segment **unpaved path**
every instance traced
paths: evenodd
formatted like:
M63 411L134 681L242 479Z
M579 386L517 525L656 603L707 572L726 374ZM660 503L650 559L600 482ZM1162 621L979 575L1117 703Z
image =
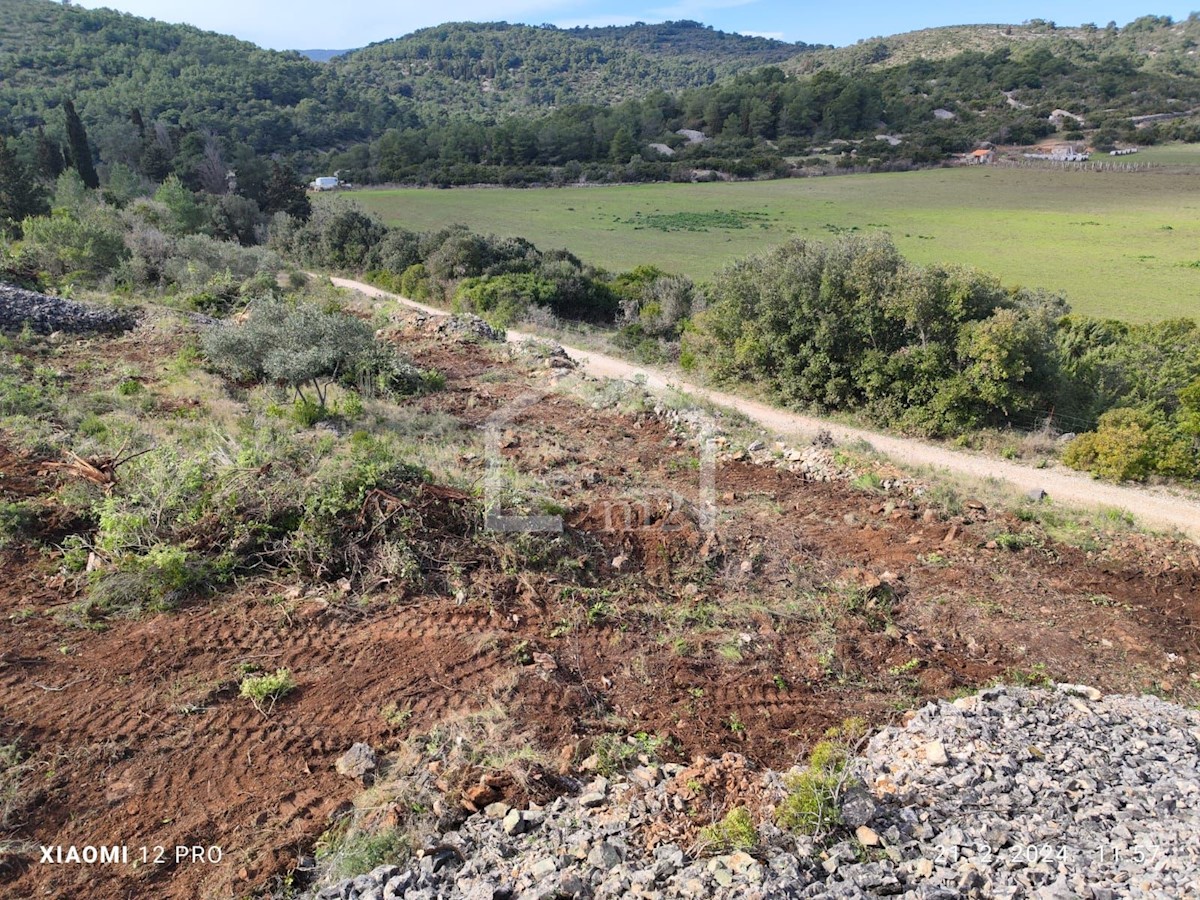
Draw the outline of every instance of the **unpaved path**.
M840 442L864 440L879 452L907 465L925 465L976 479L997 478L1021 492L1042 489L1057 503L1093 508L1110 507L1126 510L1148 527L1178 531L1200 542L1200 503L1159 489L1129 487L1096 481L1088 476L1068 471L1042 469L906 437L894 436L788 411L681 380L661 370L634 364L608 355L563 345L584 372L592 376L631 379L640 376L651 390L677 390L736 411L781 435L812 435L823 428ZM437 315L446 315L446 310L419 303L356 280L334 277L330 280L339 287L356 290L370 297L384 298ZM531 334L509 329L506 338L511 342L537 338Z

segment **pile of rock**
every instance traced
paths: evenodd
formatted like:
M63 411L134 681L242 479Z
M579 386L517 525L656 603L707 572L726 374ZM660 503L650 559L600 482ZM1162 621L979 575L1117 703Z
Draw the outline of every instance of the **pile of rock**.
M14 333L27 327L40 334L98 332L124 332L137 325L137 315L133 312L86 304L49 296L0 283L0 331Z
M509 344L510 356L527 364L532 364L535 368L548 370L552 378L577 369L577 365L562 346L555 342L535 338Z
M680 800L671 787L685 772L684 767L644 765L620 779L595 778L576 796L518 810L496 802L402 866L385 866L318 891L319 900L363 900L526 897L756 898L969 897L1107 898L1133 896L1172 898L1196 896L1200 870L1200 713L1146 697L1100 697L1091 689L1063 686L1058 691L994 688L952 703L931 704L918 712L905 727L881 730L851 767L862 786L843 793L841 827L830 843L784 833L764 815L754 849L705 856L701 845L646 840ZM782 798L782 775L767 771L754 787ZM693 814L711 821L721 809L698 802Z
M478 316L473 314L460 314L437 318L435 328L438 333L458 338L465 338L471 340L483 340L497 342L503 342L506 337L504 331L495 328Z
M432 336L445 336L457 341L484 341L503 342L506 337L504 332L493 327L477 315L471 314L459 314L451 315L433 314L405 308L391 315L390 320L403 329Z
M859 476L861 472L841 459L837 453L833 442L826 433L819 434L808 446L797 446L776 440L769 445L764 440L754 440L744 446L739 446L729 439L727 432L721 425L720 413L711 413L698 409L678 409L658 403L653 406L654 415L686 436L687 442L699 452L701 440L711 440L716 448L718 461L746 462L782 468L800 475L807 481L818 482L844 481ZM912 483L897 477L884 481L880 486L885 489L906 487Z

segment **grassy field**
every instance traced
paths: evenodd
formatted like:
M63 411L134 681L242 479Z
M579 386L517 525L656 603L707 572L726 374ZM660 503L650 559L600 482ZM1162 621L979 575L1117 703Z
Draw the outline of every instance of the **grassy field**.
M1200 175L1176 171L1120 173L1072 172L973 167L906 173L695 185L668 184L528 190L491 188L366 190L353 193L355 199L390 223L418 230L459 222L479 231L524 236L543 248L566 247L589 262L617 271L648 263L703 279L733 259L772 248L792 237L824 239L838 233L889 232L903 252L913 261L964 264L994 272L1007 283L1064 291L1078 312L1141 321L1200 314ZM1193 148L1156 148L1132 159L1175 166L1188 157L1200 161Z

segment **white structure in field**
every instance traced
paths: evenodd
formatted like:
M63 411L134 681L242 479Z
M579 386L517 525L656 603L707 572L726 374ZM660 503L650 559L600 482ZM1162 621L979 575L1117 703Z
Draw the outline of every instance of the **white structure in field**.
M341 182L337 176L323 176L315 179L309 186L312 190L317 191L334 190L338 188Z

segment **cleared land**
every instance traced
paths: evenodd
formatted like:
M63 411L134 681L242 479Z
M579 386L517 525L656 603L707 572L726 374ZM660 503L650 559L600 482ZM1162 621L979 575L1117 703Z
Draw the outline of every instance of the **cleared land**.
M605 736L658 735L664 759L738 751L755 763L787 767L827 729L853 714L879 725L926 701L1002 677L1033 682L1049 677L1121 692L1153 690L1182 703L1196 703L1200 568L1188 545L1111 531L1111 521L1062 523L1059 541L1039 521L964 500L956 513L925 494L881 489L876 479L813 481L785 466L725 458L715 472L721 518L708 536L697 525L695 455L630 387L554 377L539 358L443 335L438 320L394 318L387 339L447 377L444 389L399 405L374 401L355 426L421 435L413 459L429 465L437 481L368 515L414 515L439 552L424 575L390 581L359 598L331 585L269 572L170 611L80 623L71 611L82 585L62 575L56 554L39 548L85 528L63 503L79 479L0 433L0 502L28 504L32 540L0 547L0 613L10 625L0 635L0 740L22 747L21 770L10 768L5 896L194 898L244 896L275 887L362 786L334 772L335 760L356 740L412 761L412 772L438 770L438 797L362 800L361 815L404 827L437 799L453 811L481 778L508 802L546 801L562 788L556 774L591 753ZM135 401L164 438L189 422L250 414L238 387L172 373L187 328L163 321L119 338L20 342L20 351L56 368L78 397L111 396L132 366L141 374ZM562 538L480 532L471 486L484 477L482 422L533 390L544 393L516 419L501 448L524 490L556 497L567 525ZM36 864L38 844L87 845L102 840L138 846L219 845L220 864L75 866ZM291 671L297 686L265 716L238 694L239 673L250 665ZM716 791L697 818L702 825L728 806ZM214 521L196 522L194 545L213 539ZM352 441L311 430L296 440ZM269 466L245 471L249 485L266 476ZM425 438L434 426L445 436L436 449Z
M695 185L668 184L540 190L478 189L408 189L357 191L352 196L389 223L420 230L459 222L479 231L525 237L544 248L565 246L587 261L618 271L649 263L704 279L731 260L771 248L793 237L824 238L837 233L889 232L906 256L919 263L945 262L973 266L997 273L1005 282L1065 292L1077 312L1141 321L1200 314L1200 175L1177 169L1191 148L1162 148L1133 159L1172 167L1131 173L1070 172L982 167L929 170L921 172Z

